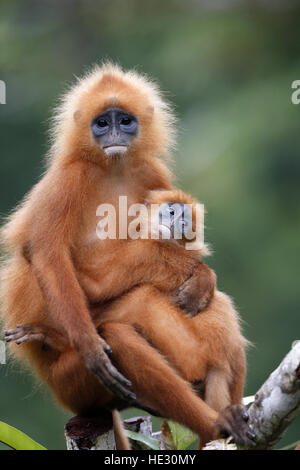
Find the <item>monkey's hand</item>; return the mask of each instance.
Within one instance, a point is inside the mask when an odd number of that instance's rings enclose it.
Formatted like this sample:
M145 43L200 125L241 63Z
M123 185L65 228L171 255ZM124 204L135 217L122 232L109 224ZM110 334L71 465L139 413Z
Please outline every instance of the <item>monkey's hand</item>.
M99 335L99 344L97 350L94 350L92 354L84 355L83 359L87 367L111 393L124 400L127 402L133 402L136 398L135 394L129 389L131 386L131 382L122 375L113 365L109 357L112 353L110 346Z
M209 304L214 294L216 283L216 276L214 272L203 263L199 261L192 274L182 285L177 291L174 300L177 305L183 310L185 311L188 316L193 317L206 308Z
M251 447L255 445L255 435L253 431L252 426L248 423L249 417L246 407L243 405L236 404L238 405L232 405L227 407L220 412L215 423L213 434L213 439L217 439L221 437L227 437L232 436L234 441L237 445L242 446Z

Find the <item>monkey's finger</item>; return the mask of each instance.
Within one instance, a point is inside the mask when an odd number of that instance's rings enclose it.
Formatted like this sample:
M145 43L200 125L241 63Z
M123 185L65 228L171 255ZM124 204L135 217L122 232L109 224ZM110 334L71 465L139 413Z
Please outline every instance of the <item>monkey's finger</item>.
M112 365L110 361L103 361L103 367L100 367L101 373L100 380L107 386L110 391L118 396L127 400L135 400L136 396L131 390L128 390L132 385L130 381L125 377Z
M131 381L129 380L125 377L111 364L109 364L109 366L107 370L108 374L109 375L118 383L126 387L131 387L132 385Z
M221 428L219 433L223 438L227 438L231 436L233 440L238 446L245 447L253 447L255 444L255 435L251 429L250 431L250 427L246 426L247 425L242 426L238 429L234 426L228 423L228 424Z
M24 325L18 324L15 329L9 329L4 331L5 336L16 335L23 335L25 331L29 331L33 330L33 326L28 324Z
M29 340L29 339L33 339L28 336L30 335L25 334L27 335L24 335L20 338L16 340L16 344L18 344L18 345Z
M109 378L106 383L103 383L108 389L110 391L116 396L121 399L126 401L127 402L132 402L136 400L136 396L135 393L129 390L122 386L118 383L114 382L111 381L111 378Z
M133 401L136 399L136 395L132 391L127 389L112 376L105 371L102 375L101 373L101 379L100 379L104 386L106 386L108 389L110 391L115 395L122 399L124 399L127 401ZM116 369L117 375L120 375L117 370Z
M5 330L4 334L6 335L4 336L7 336L18 333L20 331L17 329L11 329L9 330Z
M112 350L109 345L106 345L106 347L104 347L104 350L107 355L110 356L112 355Z
M19 330L8 330L6 331L5 332L5 338L6 342L16 341L17 340L22 337L24 333Z
M102 369L105 375L111 376L113 380L119 383L123 386L127 387L131 387L132 385L131 381L127 379L124 375L120 373L107 356L101 361L102 367Z
M96 361L94 360L92 361L88 360L87 365L89 369L93 374L97 376L100 381L110 392L119 397L128 401L132 401L135 400L135 394L130 390L127 389L132 385L130 381L125 377L115 368L106 354L105 350L108 345L103 340L102 347L103 347L102 352Z
M256 436L252 429L249 429L246 434L247 434L247 437L252 441L255 443L256 441Z
M255 446L256 442L255 441L255 435L252 433L248 432L244 434L243 435L234 433L233 432L232 436L236 444L243 447L251 447Z
M8 343L14 340L11 336L6 336L5 339L6 342Z
M247 424L245 422L240 424L239 428L235 427L237 426L231 427L231 431L230 433L236 443L237 444L241 446L253 447L256 443L256 437L253 431L253 430L252 426Z

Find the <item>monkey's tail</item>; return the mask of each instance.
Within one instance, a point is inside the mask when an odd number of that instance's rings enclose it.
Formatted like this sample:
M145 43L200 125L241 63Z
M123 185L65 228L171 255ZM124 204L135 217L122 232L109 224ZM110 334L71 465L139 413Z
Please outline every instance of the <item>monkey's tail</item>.
M125 429L120 415L118 411L116 409L112 411L113 423L115 437L116 447L117 450L131 450L131 446L127 437L125 433Z

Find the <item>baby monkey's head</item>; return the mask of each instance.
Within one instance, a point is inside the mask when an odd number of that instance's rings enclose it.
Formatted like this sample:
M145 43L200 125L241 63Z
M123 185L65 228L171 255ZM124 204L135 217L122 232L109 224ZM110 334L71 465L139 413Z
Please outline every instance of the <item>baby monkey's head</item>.
M183 203L175 202L165 202L159 206L158 213L155 214L155 220L154 224L157 224L158 232L162 238L170 239L175 241L182 242L188 232L192 231L192 213L191 208Z
M198 251L202 255L208 254L207 246L204 243L203 229L204 217L204 210L203 205L198 203L189 195L179 190L158 190L149 192L147 199L150 215L150 228L152 238L156 238L178 244L187 247L190 245L189 249Z

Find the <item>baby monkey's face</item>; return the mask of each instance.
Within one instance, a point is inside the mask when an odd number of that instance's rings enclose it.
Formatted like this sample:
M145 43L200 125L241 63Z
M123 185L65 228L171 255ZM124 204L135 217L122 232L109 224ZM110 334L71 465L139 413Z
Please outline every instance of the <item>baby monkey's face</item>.
M181 202L167 202L160 204L158 210L152 210L151 221L151 230L158 234L160 239L169 240L167 239L180 242L188 238L188 234L192 232L193 228L193 217L191 208L187 205Z

